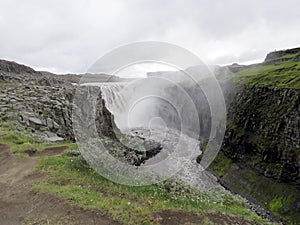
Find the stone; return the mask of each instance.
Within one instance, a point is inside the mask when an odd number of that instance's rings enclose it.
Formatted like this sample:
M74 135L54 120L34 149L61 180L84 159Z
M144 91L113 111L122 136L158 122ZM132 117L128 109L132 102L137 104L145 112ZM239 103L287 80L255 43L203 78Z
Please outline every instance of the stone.
M14 105L13 105L12 109L21 111L25 109L25 106L22 104L16 104Z
M52 119L48 117L46 120L47 127L51 129L58 129L59 127L59 125Z
M44 125L40 119L39 118L31 117L27 119L29 120L29 121L34 124L42 126Z
M47 131L43 133L46 135L45 140L51 142L59 142L64 141L64 138L57 136L57 134L50 132Z
M46 141L53 142L59 142L64 141L64 139L60 137L57 136L57 137L46 138Z

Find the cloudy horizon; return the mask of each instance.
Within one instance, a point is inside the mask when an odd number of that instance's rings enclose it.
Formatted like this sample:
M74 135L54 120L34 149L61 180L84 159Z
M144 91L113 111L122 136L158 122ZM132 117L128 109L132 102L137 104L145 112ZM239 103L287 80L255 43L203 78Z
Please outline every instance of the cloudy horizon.
M112 49L128 43L140 41L162 41L178 45L189 50L197 55L206 63L212 65L222 65L235 63L246 64L263 61L267 53L276 50L300 47L300 31L296 28L300 25L299 4L297 0L275 1L244 1L236 0L222 1L218 0L208 1L195 0L179 1L180 0L162 2L154 0L148 1L129 0L125 2L120 0L104 1L89 0L82 2L67 0L40 1L36 0L19 1L15 0L0 0L0 27L1 31L0 58L15 61L32 67L38 70L45 70L57 73L83 73L100 57Z

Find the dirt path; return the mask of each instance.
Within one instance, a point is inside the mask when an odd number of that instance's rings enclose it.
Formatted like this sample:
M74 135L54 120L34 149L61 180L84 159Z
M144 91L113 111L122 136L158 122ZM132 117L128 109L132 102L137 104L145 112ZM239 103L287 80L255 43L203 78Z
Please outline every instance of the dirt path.
M155 221L161 224L166 225L184 225L209 224L226 225L230 224L241 225L254 225L254 224L242 218L224 214L223 213L215 212L209 212L202 214L204 215L199 215L194 213L181 211L182 210L164 210L162 211L155 212L153 213L154 221Z
M50 194L32 192L32 184L42 179L44 175L33 170L38 161L39 157L44 156L56 155L68 148L66 147L54 147L46 149L41 152L27 152L30 157L24 158L19 158L12 154L8 146L0 144L0 225L40 225L44 224L51 225L115 225L120 224L98 211L87 210L80 207L70 205L66 200L57 197ZM165 210L152 213L152 217L154 221L160 224L169 225L196 224L207 224L207 219L214 224L236 224L251 225L248 221L242 218L218 213L207 213L200 215L195 214L178 210Z
M111 219L97 211L86 210L82 208L69 205L65 200L59 198L49 194L36 193L32 191L32 183L40 179L44 176L33 169L38 161L38 157L48 155L55 155L60 153L67 148L66 147L54 148L50 148L41 153L37 153L30 155L33 157L22 158L18 158L11 153L8 146L0 144L0 224L5 225L34 224L38 225L43 224L63 224L86 225L105 225L118 224Z

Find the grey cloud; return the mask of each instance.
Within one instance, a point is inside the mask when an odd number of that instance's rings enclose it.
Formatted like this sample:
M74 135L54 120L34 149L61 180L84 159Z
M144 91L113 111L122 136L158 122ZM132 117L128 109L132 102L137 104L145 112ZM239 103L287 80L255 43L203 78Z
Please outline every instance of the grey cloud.
M223 1L219 0L176 0L172 1L146 0L111 1L93 0L82 1L62 0L29 0L25 1L11 0L0 0L0 58L14 60L38 68L43 68L58 72L84 72L101 56L113 48L130 42L148 40L164 41L179 45L193 52L209 64L220 64L250 61L264 58L265 54L271 50L299 46L300 31L298 27L300 23L299 11L300 7L297 0L287 0L283 2L279 0L252 1L234 0Z

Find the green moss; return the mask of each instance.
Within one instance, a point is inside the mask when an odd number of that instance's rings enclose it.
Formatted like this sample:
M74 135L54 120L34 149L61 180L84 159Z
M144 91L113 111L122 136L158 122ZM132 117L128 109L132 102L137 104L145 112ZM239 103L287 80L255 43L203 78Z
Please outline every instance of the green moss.
M269 204L269 207L271 211L276 212L277 212L277 213L281 211L284 206L283 200L282 196L281 198L276 198L272 200Z
M300 213L296 209L297 202L300 202L300 197L298 191L296 187L292 185L283 183L279 183L273 179L265 177L259 174L254 170L247 166L247 163L240 164L232 163L223 175L222 180L227 183L230 189L238 193L244 193L252 197L257 200L264 205L278 217L284 221L288 224L295 224L299 221L300 217ZM253 163L250 160L248 163Z
M272 142L262 135L254 134L252 134L250 139L249 142L250 143L254 146L256 151L260 151L258 152L262 153L269 150L271 148Z
M211 163L210 168L217 173L220 177L224 176L229 169L232 163L232 160L224 155L223 153L219 153L213 162Z

